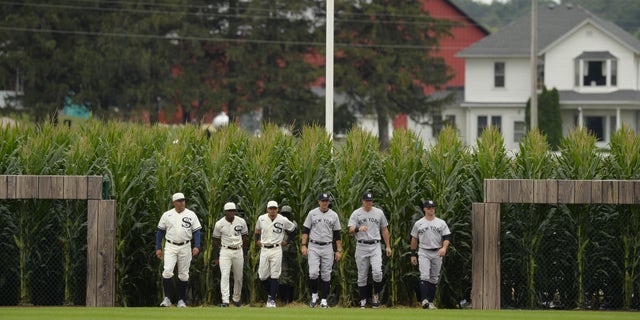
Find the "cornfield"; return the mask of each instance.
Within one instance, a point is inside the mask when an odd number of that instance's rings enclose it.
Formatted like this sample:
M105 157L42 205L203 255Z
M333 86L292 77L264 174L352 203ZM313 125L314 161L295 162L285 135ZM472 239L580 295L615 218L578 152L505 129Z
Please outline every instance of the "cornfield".
M564 138L557 153L552 153L545 136L536 131L529 132L515 154L505 150L501 134L494 128L486 129L473 148L465 146L453 127L443 130L434 146L425 146L409 131L395 131L389 148L381 152L376 138L361 129L351 129L344 141L332 142L321 127L304 127L298 136L287 135L277 126L265 125L257 138L232 125L209 135L190 125L176 128L132 124L92 122L75 129L50 125L26 125L0 129L0 175L100 175L104 179L105 197L117 200L116 269L116 304L122 306L155 306L161 299L161 263L153 254L156 226L162 212L171 207L170 194L181 191L187 195L187 206L198 214L203 226L203 247L200 255L192 262L189 295L192 305L215 305L220 303L219 270L212 262L212 228L221 215L224 202L235 201L251 229L269 199L293 207L293 218L301 225L308 211L316 206L318 192L328 191L345 227L351 212L360 206L360 194L370 190L389 219L393 254L383 261L384 278L383 301L388 306L415 305L418 270L409 264L409 233L414 222L422 216L419 204L426 199L434 199L438 205L437 214L449 223L453 240L444 262L436 303L443 308L463 307L459 302L471 298L471 202L482 202L484 178L567 179L640 179L640 137L625 126L612 137L608 150L597 150L594 137L579 129ZM636 309L640 307L640 211L636 206L610 205L503 205L501 226L502 308L589 308ZM86 269L86 204L80 201L45 200L7 200L0 202L0 305L85 305ZM335 264L330 298L333 304L349 307L357 302L355 244L344 226L342 235L345 251L343 260ZM244 272L243 302L254 304L265 300L257 272L259 251L252 242ZM306 287L307 261L298 253L294 300L306 302L309 295Z

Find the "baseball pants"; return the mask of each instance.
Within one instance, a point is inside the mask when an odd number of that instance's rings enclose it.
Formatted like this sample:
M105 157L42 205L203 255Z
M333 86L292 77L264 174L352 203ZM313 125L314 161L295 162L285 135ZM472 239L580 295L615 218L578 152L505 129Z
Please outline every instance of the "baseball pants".
M178 268L178 278L182 281L189 281L189 270L192 257L192 252L190 244L186 244L179 246L166 242L164 250L164 264L162 276L163 278L168 279L172 278L174 274L173 272L177 262Z
M374 282L381 282L383 277L382 268L382 253L380 244L364 244L358 243L356 247L355 257L358 273L358 278L357 283L359 287L367 286L369 268L371 267L372 277Z
M419 264L420 278L421 281L427 281L433 284L438 284L439 280L439 276L442 265L442 257L439 256L437 250L435 251L424 249L419 249L419 255L418 260Z
M327 282L331 280L331 275L334 259L334 253L333 248L331 244L321 245L310 243L308 249L309 279L316 279L321 275L322 281Z
M281 273L282 261L282 246L272 248L268 248L262 247L261 249L258 273L260 280L265 280L269 278L274 279L278 279Z
M221 273L221 278L220 283L222 303L229 303L230 290L229 285L230 272L233 271L234 278L233 293L233 301L238 302L241 300L241 294L243 278L243 266L244 258L242 249L234 250L222 247L220 254L219 262Z

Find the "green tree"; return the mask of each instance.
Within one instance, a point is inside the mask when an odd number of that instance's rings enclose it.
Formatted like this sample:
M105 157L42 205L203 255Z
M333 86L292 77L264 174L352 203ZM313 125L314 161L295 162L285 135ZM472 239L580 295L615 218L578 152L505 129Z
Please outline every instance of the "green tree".
M553 150L557 150L560 144L562 137L562 120L560 111L559 94L556 88L554 88L549 92L546 87L543 87L542 92L538 96L538 122L537 126L542 133L546 136L549 144ZM525 119L528 128L534 128L531 124L531 111L530 99L528 99L526 107Z
M441 58L432 56L438 49L438 45L440 38L448 34L452 23L446 20L436 19L421 11L419 2L410 2L397 0L365 2L361 1L342 1L336 4L335 37L336 41L335 66L335 80L336 92L346 97L346 104L354 112L366 114L375 114L377 118L379 140L382 148L387 148L389 143L389 124L395 115L403 113L416 120L423 115L433 110L447 99L439 100L423 95L423 87L428 86L439 88L450 78L450 71Z

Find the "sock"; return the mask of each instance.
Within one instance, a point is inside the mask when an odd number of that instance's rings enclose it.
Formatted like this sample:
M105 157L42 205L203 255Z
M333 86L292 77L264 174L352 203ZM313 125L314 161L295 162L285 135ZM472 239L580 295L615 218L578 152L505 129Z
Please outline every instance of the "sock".
M422 279L419 283L420 293L420 301L425 300L423 299L428 299L428 292L427 281L422 281Z
M318 280L316 279L309 279L309 287L312 294L317 294L318 292Z
M382 282L375 282L374 280L373 287L373 291L374 295L379 295L381 291L382 287Z
M433 302L435 298L436 291L437 285L429 282L427 282L428 291L427 298L430 301L428 302Z
M275 301L276 300L277 290L278 292L279 279L272 279L274 278L270 279L270 295L271 299Z
M328 296L330 289L330 281L322 281L323 285L321 295L321 299L326 299Z
M270 295L270 282L268 277L267 279L263 280L261 280L261 284L264 291L267 295Z
M359 286L360 300L366 300L367 298L368 289L367 286Z
M179 281L178 284L179 300L185 300L187 288L188 288L188 281Z
M165 297L170 297L173 290L172 289L172 279L163 278L163 286Z

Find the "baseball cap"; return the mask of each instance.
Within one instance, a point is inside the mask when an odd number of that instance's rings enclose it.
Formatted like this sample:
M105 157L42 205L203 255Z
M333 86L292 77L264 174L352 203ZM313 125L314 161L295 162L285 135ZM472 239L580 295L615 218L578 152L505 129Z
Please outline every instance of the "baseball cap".
M432 200L428 200L423 203L423 208L429 208L436 207L436 205L434 201Z
M283 213L291 213L291 209L292 210L290 206L286 205L285 205L281 208L280 212Z
M183 193L175 193L174 195L173 193L172 200L175 201L185 200L185 197Z
M365 192L362 197L362 200L369 201L373 201L373 194L370 192Z
M224 206L224 211L233 211L237 210L235 203L231 202L226 202Z
M275 207L276 208L278 207L278 203L277 202L272 200L273 201L268 201L267 206L267 208L271 208Z
M330 198L328 193L320 193L319 197L318 195L318 200L329 200Z

